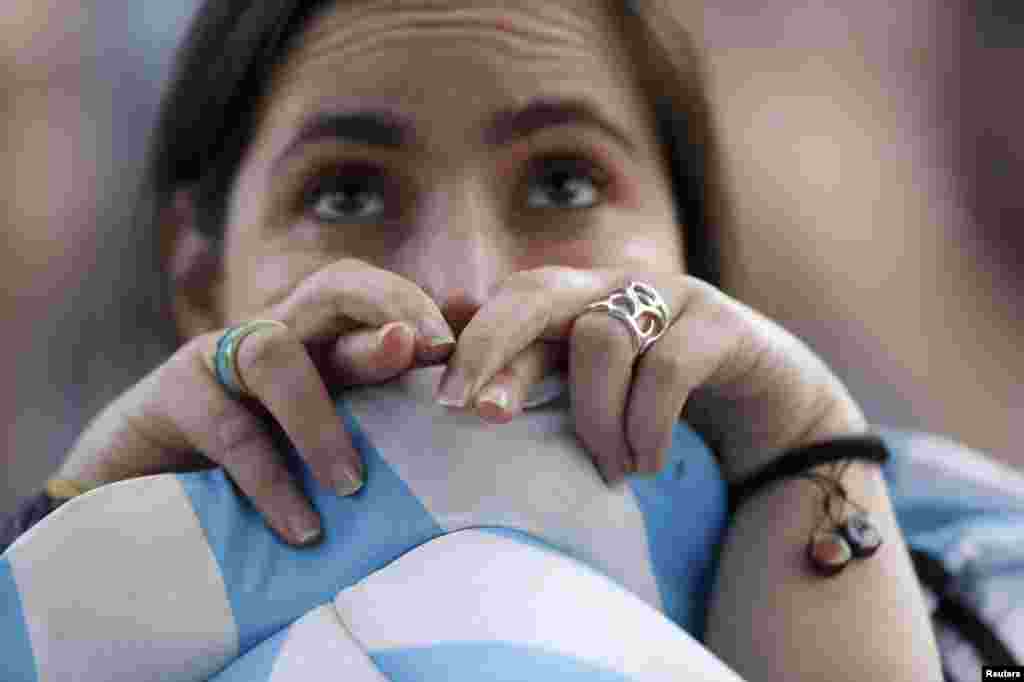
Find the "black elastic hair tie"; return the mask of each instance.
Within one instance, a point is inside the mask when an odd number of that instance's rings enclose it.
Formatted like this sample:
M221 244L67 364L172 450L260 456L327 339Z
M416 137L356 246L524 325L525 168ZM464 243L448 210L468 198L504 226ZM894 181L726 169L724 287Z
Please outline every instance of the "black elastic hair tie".
M803 477L808 470L823 464L844 460L858 459L885 463L889 457L889 452L883 440L877 435L844 436L788 451L755 474L740 482L729 486L730 513L734 513L745 500L777 480L789 477Z
M743 502L772 483L784 478L793 477L807 479L826 491L824 501L824 518L812 532L804 550L809 567L820 576L829 577L838 575L853 561L867 558L875 554L885 540L866 509L849 498L840 480L853 459L873 461L882 464L888 460L889 452L883 440L877 434L838 437L825 441L789 450L759 471L737 484L729 486L729 512L733 515ZM844 508L848 504L858 510L840 521L832 512L832 503L837 497ZM820 465L843 461L839 474L827 475L809 470Z

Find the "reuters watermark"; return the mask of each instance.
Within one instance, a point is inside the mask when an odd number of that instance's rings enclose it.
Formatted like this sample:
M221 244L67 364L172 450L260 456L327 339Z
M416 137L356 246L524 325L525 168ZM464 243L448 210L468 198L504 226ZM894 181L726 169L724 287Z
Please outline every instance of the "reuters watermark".
M1012 679L1024 680L1024 667L1018 666L983 666L981 677L982 680L1014 680Z

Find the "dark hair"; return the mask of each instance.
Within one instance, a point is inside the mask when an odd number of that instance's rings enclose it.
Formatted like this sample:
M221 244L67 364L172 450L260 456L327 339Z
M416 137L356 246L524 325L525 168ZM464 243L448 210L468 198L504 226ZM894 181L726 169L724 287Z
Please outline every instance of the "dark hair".
M334 3L326 0L205 0L193 19L176 57L170 83L161 101L158 119L151 141L142 194L142 218L154 229L161 213L179 188L192 187L196 199L198 230L218 244L224 236L227 198L243 155L255 131L257 110L274 67L287 57L290 44L316 13ZM671 12L672 0L637 2L611 0L621 18L636 65L636 73L651 99L673 184L677 221L683 226L688 272L719 287L720 283L719 251L710 230L722 216L721 183L717 181L717 163L703 77L691 38ZM169 250L169 235L160 236L157 257ZM164 277L164 301L169 300L168 283Z

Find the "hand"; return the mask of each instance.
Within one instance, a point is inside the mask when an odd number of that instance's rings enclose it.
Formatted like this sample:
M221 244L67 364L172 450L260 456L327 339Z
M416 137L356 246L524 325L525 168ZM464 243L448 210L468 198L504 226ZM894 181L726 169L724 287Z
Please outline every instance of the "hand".
M271 528L288 543L310 544L309 532L319 530L319 518L278 455L259 416L275 418L322 485L348 495L359 486L350 480L350 472L362 477L361 463L324 384L333 388L383 382L414 366L425 366L443 361L455 346L452 331L435 303L415 284L395 274L352 259L339 261L307 278L281 303L251 318L282 320L290 329L270 328L251 333L240 345L237 357L238 372L255 395L237 402L218 384L212 362L223 329L194 338L100 413L80 435L57 475L96 485L138 476L221 465L261 512ZM430 339L447 336L450 342L430 348Z
M439 402L457 407L470 406L494 423L509 421L518 411L532 383L567 364L575 430L609 484L632 472L656 473L663 465L676 420L683 416L715 450L727 481L734 482L760 468L780 451L840 435L865 432L867 426L862 413L840 381L805 344L773 322L706 283L679 273L636 272L619 269L582 270L565 267L546 267L512 274L464 328L439 388ZM667 330L635 363L635 344L624 323L600 311L578 317L585 307L635 280L649 283L663 296L673 317ZM505 410L482 402L483 389L505 389L511 402Z

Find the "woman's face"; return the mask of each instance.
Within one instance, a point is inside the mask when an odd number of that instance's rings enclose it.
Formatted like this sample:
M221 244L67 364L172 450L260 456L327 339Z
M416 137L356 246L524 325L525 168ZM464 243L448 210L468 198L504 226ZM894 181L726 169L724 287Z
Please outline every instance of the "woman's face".
M591 0L522 0L407 2L381 0L338 3L309 26L273 79L255 137L243 159L228 207L224 280L219 303L225 325L241 322L283 299L309 275L343 257L360 259L412 280L435 300L457 334L507 275L551 264L582 268L625 266L640 273L654 269L682 271L684 260L679 227L675 224L670 186L648 104L633 75L623 36L604 4Z

